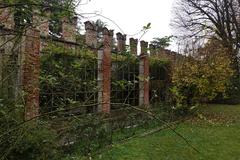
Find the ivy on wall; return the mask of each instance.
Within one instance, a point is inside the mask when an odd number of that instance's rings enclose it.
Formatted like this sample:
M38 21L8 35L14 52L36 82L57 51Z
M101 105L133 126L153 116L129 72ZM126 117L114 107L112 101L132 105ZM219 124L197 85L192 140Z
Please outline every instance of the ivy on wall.
M150 97L151 103L153 103L158 102L156 103L162 102L167 100L168 92L171 82L171 65L172 65L170 61L157 56L152 56L149 58L150 66Z
M50 46L43 52L47 53L41 56L41 65L40 88L40 104L43 111L50 111L60 107L69 108L85 103L83 104L96 103L96 95L98 90L97 85L97 56L90 51L86 50L78 50L78 53L74 52L74 50L68 50L64 48Z

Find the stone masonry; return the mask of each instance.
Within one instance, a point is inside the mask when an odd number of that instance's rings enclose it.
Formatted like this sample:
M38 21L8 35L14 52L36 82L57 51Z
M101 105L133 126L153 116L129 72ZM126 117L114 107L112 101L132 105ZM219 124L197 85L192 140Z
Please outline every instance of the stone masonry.
M4 28L10 29L14 29L15 24L14 19L14 17L10 8L3 8L5 9L0 9L0 26L4 26Z
M25 41L24 39L23 56L23 60L22 81L22 86L25 96L25 120L29 120L39 115L39 85L40 65L40 33L38 30L30 28L26 32Z
M140 64L139 67L139 105L142 106L149 106L149 62L147 50L148 50L148 42L142 41L140 42L141 46Z
M76 41L76 28L78 19L77 17L73 17L72 20L69 20L69 18L65 17L62 20L62 36L64 40L68 42L72 42L75 43Z
M119 32L119 33L116 34L117 38L117 51L120 53L124 52L125 50L126 52L126 35L123 35L123 34Z
M92 48L96 49L97 47L97 33L96 26L92 23L89 21L88 21L84 23L85 25L85 32L86 30L85 37L85 41L86 45Z
M51 13L50 9L45 9L44 12L45 14L43 16L39 16L40 13L38 13L34 14L33 18L33 22L34 28L38 29L40 32L40 36L47 37L49 36L49 23L50 25L49 21Z
M102 67L103 77L103 89L102 106L102 112L106 113L110 113L111 106L110 102L111 84L111 50L113 35L113 31L110 31L106 28L104 28L103 31L103 46L104 44L103 55Z
M130 53L132 54L137 55L137 49L138 43L138 39L130 38L129 43L130 41Z
M40 47L42 43L42 37L49 37L49 23L50 11L46 11L47 17L38 19L38 17L34 17L34 21L40 23L34 28L28 29L24 37L23 52L22 83L22 87L25 92L26 105L25 114L25 119L29 120L39 115L39 83L40 61ZM110 99L111 87L111 60L111 56L113 43L113 31L106 28L104 28L102 32L103 38L102 37L103 47L100 49L98 49L98 40L96 26L88 20L85 24L85 41L86 45L90 47L98 56L98 87L99 91L98 96L98 112L109 113L111 112L111 103ZM148 43L144 41L140 41L141 49L141 53L139 57L140 64L139 65L139 105L145 106L149 106L149 66ZM64 18L62 21L62 39L57 41L60 43L70 42L74 45L76 45L76 32L77 18L75 17L71 20ZM1 10L0 14L1 24L3 24L10 29L15 27L14 26L13 16L9 15L9 10ZM120 53L126 51L126 36L121 33L117 33L117 51ZM130 41L130 50L131 54L137 55L138 40L131 38ZM7 20L3 21L4 17L8 17ZM150 46L150 48L154 46Z

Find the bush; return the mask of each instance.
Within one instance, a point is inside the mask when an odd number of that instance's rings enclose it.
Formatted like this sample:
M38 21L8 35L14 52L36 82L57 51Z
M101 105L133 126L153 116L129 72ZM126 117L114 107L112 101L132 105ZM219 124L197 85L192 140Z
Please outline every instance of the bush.
M220 94L211 102L216 103L220 103L233 105L238 104L240 104L240 77L238 76L231 78L231 82L228 88L227 89L226 94L227 92L227 97L224 97L224 95Z
M39 119L34 121L28 122L24 121L24 109L25 107L22 101L18 99L6 98L0 95L0 154L1 160L34 160L46 160L50 159L51 160L57 159L60 153L58 149L58 144L56 144L57 140L57 136L55 132L50 129L50 125L44 122Z
M59 159L60 154L62 153L58 150L57 137L54 131L50 130L48 126L45 124L40 124L40 122L32 122L26 125L25 125L19 129L15 132L8 135L5 140L5 148L0 149L5 155L6 159L11 160L17 160L15 159L22 160L52 160Z
M219 95L223 95L223 97L227 97L228 92L228 88L232 85L231 83L231 79L235 73L231 67L231 61L229 57L229 51L217 42L219 41L211 40L199 53L200 57L196 58L188 57L179 65L176 65L174 69L172 78L173 82L173 88L171 89L172 93L172 101L176 109L185 109L183 110L194 108L201 102L208 102L213 100Z

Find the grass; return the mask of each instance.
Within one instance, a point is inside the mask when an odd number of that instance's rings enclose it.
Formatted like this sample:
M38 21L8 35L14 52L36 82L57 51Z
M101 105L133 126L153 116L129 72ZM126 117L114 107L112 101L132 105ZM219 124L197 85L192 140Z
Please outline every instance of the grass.
M100 154L92 158L95 160L240 160L240 105L230 106L232 105L210 105L202 107L197 116L175 127L177 132L184 136L200 153L198 153L185 142L184 140L168 129L156 133L142 138L135 138L120 144L116 144L111 147L106 149ZM65 160L79 160L84 159L76 153Z
M227 105L212 105L204 107L201 111L198 118L195 118L177 126L176 131L180 133L189 140L192 145L200 151L200 153L196 152L179 137L170 130L165 130L143 138L136 138L129 141L123 144L119 144L115 145L110 149L95 157L94 159L101 160L171 160L240 160L240 105L233 106Z

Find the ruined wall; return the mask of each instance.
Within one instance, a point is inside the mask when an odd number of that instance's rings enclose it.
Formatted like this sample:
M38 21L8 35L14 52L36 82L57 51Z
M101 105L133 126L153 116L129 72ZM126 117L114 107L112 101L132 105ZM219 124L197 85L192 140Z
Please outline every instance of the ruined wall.
M175 63L176 62L177 64L177 62L182 60L184 57L184 55L182 55L170 50L161 48L159 49L154 48L154 46L150 45L150 55L152 56L156 56L166 60L168 60Z
M27 29L27 30L21 41L17 42L20 47L21 54L19 54L19 61L22 65L19 70L18 74L21 77L19 83L24 91L26 92L26 110L25 117L27 120L39 115L39 83L40 61L40 57L43 51L48 47L50 43L54 43L54 45L61 45L68 49L75 51L82 44L78 44L76 37L77 18L75 17L71 20L64 18L62 20L62 37L57 38L50 35L49 26L49 19L51 12L46 10L46 17L40 17L34 16L33 21L33 26ZM98 97L98 112L111 113L111 82L112 60L113 40L114 34L113 30L111 30L104 28L102 32L103 37L101 42L98 41L96 25L88 21L85 24L85 46L90 48L94 53L98 55L98 90L99 88ZM144 41L140 41L141 47L141 52L138 56L138 40L136 39L130 38L130 52L139 62L139 71L138 75L139 87L139 105L150 106L149 95L149 83L150 79L149 74L149 54L148 43ZM9 32L14 31L14 22L11 15L8 15L9 11L5 9L0 15L0 19L7 19L2 23L3 27L0 31L2 32L7 31ZM126 54L126 36L121 33L116 33L117 45L117 54ZM149 46L151 54L162 56L175 60L177 56L167 51L165 52L157 53L153 46ZM8 45L14 46L12 42L8 42L6 46L0 50L0 55L3 52L10 53ZM4 43L10 36L2 36L0 42ZM0 68L0 73L3 72Z

